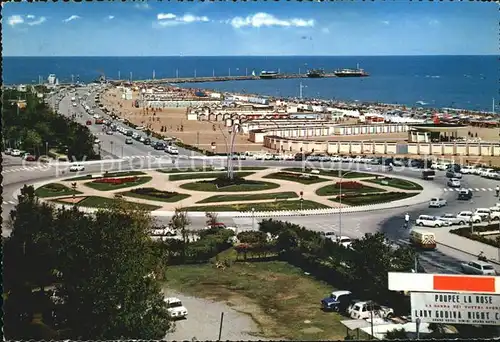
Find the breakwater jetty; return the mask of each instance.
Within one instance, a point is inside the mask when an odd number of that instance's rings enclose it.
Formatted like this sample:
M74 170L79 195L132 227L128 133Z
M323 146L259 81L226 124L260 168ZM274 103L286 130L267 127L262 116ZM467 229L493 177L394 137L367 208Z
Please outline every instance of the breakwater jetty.
M250 75L236 76L220 76L198 77L179 77L158 79L140 80L134 80L133 83L161 84L168 83L194 83L213 82L217 82L247 80L255 80L292 79L300 79L311 78L304 74L278 74L271 77L262 78L259 76ZM130 80L112 80L108 79L107 81L113 84L117 85L126 82L130 82ZM324 73L321 78L332 78L337 77L334 73Z

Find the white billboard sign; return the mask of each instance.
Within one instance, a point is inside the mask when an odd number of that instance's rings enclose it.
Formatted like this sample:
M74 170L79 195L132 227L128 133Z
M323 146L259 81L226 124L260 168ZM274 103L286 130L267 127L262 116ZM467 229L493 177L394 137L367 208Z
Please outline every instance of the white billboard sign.
M411 297L412 322L419 318L424 323L463 324L486 325L500 325L500 295L478 294L463 293L412 292Z

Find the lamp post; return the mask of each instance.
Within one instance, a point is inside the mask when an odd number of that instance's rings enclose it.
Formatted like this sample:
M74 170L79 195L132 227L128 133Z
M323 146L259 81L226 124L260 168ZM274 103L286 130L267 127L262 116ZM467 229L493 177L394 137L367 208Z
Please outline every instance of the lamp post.
M255 230L255 208L250 209L252 210L252 230Z
M48 156L48 142L45 142L46 152L46 156Z
M340 203L339 210L339 235L341 238L342 234L342 181L344 177L345 176L351 173L356 172L354 171L349 171L345 173L342 173L342 169L340 167L339 170L339 176L340 180L339 187L339 205Z
M419 340L420 334L420 328L421 320L418 316L416 319L416 339Z
M221 127L219 125L219 129L220 129L225 141L227 154L227 174L229 179L233 179L234 178L234 174L232 162L232 156L234 152L234 146L236 134L238 133L242 126L238 123L234 123L230 128L228 133L230 134L229 138L230 140L227 139Z

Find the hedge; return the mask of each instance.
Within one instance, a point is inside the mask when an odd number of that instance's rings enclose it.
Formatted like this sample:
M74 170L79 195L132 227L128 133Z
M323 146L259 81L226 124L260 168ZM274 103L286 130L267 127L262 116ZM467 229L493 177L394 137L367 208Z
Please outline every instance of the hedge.
M474 233L472 233L470 227L464 227L451 230L449 232L472 240L473 240L489 245L500 248L500 236L495 239L491 239L487 237L478 234L476 233L482 232L486 232L491 231L500 230L498 223L492 225L485 226L479 227L474 227Z

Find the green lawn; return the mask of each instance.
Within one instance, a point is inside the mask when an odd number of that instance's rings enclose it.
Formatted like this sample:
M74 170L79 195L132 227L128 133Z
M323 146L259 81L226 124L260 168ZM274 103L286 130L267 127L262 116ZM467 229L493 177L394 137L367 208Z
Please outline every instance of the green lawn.
M358 195L351 197L346 197L342 198L342 203L353 206L359 206L363 205L385 203L412 197L419 193L412 193L390 192L381 194L374 194ZM336 202L340 202L338 198L332 198L329 200Z
M202 191L211 192L239 192L256 191L260 191L274 189L281 187L277 184L268 182L258 181L247 181L242 184L227 186L221 188L217 188L216 184L209 182L204 182L200 181L198 182L188 183L180 185L179 187L188 190Z
M56 183L50 183L36 189L35 191L35 195L41 198L59 196L67 195L71 195L76 194L74 195L81 194L81 192L80 191L74 190L62 184Z
M204 172L213 172L211 171L225 172L222 170L214 170L210 167L205 167L207 168L190 168L182 169L184 168L161 169L157 169L156 171L169 174L185 173ZM266 167L259 167L255 166L241 167L234 166L234 171L242 171L251 170L256 171L269 169Z
M365 186L363 186L357 189L350 189L346 187L342 187L342 194L360 194L364 193L385 192L386 190L373 187ZM340 187L335 184L331 184L320 188L316 190L316 194L319 196L326 196L339 195L339 188Z
M319 176L313 175L303 175L295 173L283 172L278 172L276 173L272 173L265 176L262 178L271 179L276 179L295 182L307 185L312 184L328 181L328 179L317 177Z
M120 201L127 203L138 209L140 209L152 211L161 208L161 206L152 205L125 201L112 198L108 198L97 196L89 196L75 205L77 206L98 208L109 208L116 204ZM61 201L55 200L53 201L62 204L71 205L73 204Z
M212 264L169 266L166 271L165 288L179 291L186 294L223 302L227 302L236 310L250 315L260 329L259 334L268 339L291 340L342 340L346 334L346 329L339 321L347 319L339 314L320 310L320 300L336 289L329 285L304 274L303 270L280 261L262 261L260 262L236 262L224 270L216 270Z
M342 179L343 178L350 179L355 178L359 178L372 177L375 175L368 173L360 172L356 171L352 172L349 170L341 170L340 175L343 175ZM318 170L320 175L322 175L334 177L339 177L339 170L327 169L314 169L314 170ZM284 171L292 172L305 173L310 174L311 170L313 170L313 169L308 168L304 169L300 168L285 168Z
M135 176L144 175L147 173L140 171L121 171L119 172L109 172L104 176L107 177L116 177ZM69 178L62 181L78 181L83 180L92 179L92 175L84 175L86 176L82 176L71 178Z
M224 176L228 173L224 172L212 172L210 173L196 173L178 174L170 175L169 178L170 181L188 180L191 179L207 179L212 178L214 179L221 176ZM236 172L233 174L242 177L250 176L251 175L255 173L253 172Z
M101 191L109 191L119 189L136 186L144 184L150 181L151 181L152 177L148 176L144 176L146 177L138 177L136 181L134 182L128 182L120 184L99 183L89 182L83 184L93 189Z
M253 207L257 211L270 211L287 210L314 209L318 209L331 208L325 205L312 201L304 200L301 207L300 200L277 200L279 201L265 202L250 203L232 204L221 205L205 206L196 206L184 208L185 210L190 211L203 211L207 212L228 211L251 211Z
M394 178L381 178L377 179L365 180L366 182L370 182L376 184L393 187L396 188L406 190L423 190L423 189L420 185L410 181L402 179Z
M140 189L135 189L119 193L124 196L137 198L154 201L169 202L171 203L180 201L191 196L187 194L183 194L175 192L171 192L159 190L152 188L138 188ZM147 189L146 193L138 193L142 189Z
M273 199L278 198L276 199L281 199L298 198L297 193L293 192L280 192L276 193L251 194L227 195L218 195L212 196L195 203L208 203L221 202L242 201L265 200Z

